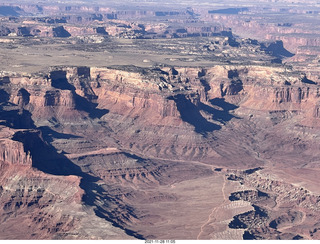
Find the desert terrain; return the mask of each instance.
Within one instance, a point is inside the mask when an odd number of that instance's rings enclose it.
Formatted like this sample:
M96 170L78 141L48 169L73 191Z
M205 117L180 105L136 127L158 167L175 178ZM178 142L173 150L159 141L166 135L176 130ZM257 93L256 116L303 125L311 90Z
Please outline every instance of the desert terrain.
M0 239L83 240L296 240L320 240L320 234L320 81L320 4L316 1L290 0L266 1L235 0L223 1L198 1L188 0L176 2L148 0L124 1L66 1L4 0L0 5Z

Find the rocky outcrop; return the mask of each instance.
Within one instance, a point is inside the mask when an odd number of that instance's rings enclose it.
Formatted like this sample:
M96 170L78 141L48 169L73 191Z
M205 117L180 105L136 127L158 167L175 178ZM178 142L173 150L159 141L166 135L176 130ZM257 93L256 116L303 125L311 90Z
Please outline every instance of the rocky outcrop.
M32 160L29 152L24 151L24 147L22 143L15 141L11 139L14 135L15 134L15 130L7 128L8 127L2 126L1 127L1 133L0 160L4 163L12 165L22 165L27 167L31 167L32 164Z
M54 28L53 29L53 37L70 37L71 35L68 31L67 32L63 26L59 26Z
M90 208L83 208L82 201L86 192L91 192L81 182L89 179L87 175L83 174L68 162L44 141L41 131L34 129L13 129L1 124L0 129L0 168L1 172L0 181L0 203L1 207L0 212L0 224L1 228L0 235L2 239L95 239L99 238L110 239L120 239L129 238L123 231L111 226L111 224L95 216L94 211ZM19 110L10 110L11 116L22 117L24 106ZM18 100L20 104L25 105L26 101L24 95L25 91L20 89L19 93L20 97ZM101 225L104 230L98 232L93 229ZM1 110L8 110L8 107L1 107ZM31 127L25 121L24 126ZM15 127L22 126L16 122ZM2 116L2 120L7 118ZM53 160L53 164L49 163Z
M1 146L0 151L1 149L0 156L0 160L4 162L6 162L10 164L18 164L31 166L32 163L30 154L28 154L25 152L22 144L18 142L10 140L5 140L4 138L1 142Z
M64 191L64 200L74 206L80 203L82 194L81 190L78 186L80 182L79 177L71 177L61 178L47 175L32 168L32 159L29 152L25 151L23 143L10 139L9 135L14 136L16 131L3 126L0 132L2 137L1 142L1 153L0 163L1 173L0 182L2 191L1 194L1 208L0 213L2 217L1 225L3 230L0 235L5 239L28 238L51 238L59 232L67 232L76 227L78 221L72 216L66 212L55 215L59 210L60 211L64 208L59 207L57 195L60 195L59 191ZM24 218L23 225L18 224L17 228L11 228L10 225L14 223L19 218ZM41 226L42 231L36 231L36 225ZM15 232L19 229L18 234ZM50 210L52 214L49 214Z
M319 196L309 191L302 187L298 187L287 183L282 180L268 179L269 175L260 170L247 175L245 171L236 173L237 180L246 186L254 187L257 190L249 190L231 193L229 200L236 201L242 200L251 202L255 210L234 216L233 220L229 224L230 228L246 228L247 230L244 234L243 239L309 239L312 234L305 230L306 226L315 223L318 215L318 210L314 211L319 203Z

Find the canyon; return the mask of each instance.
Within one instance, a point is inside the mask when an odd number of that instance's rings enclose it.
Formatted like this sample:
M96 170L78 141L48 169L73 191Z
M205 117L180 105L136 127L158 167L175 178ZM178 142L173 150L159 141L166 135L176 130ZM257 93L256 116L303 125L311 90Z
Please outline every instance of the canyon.
M318 32L307 25L278 23L276 31L272 13L287 5L286 16L295 12L309 21L319 19L317 3L302 4L303 1L278 1L272 9L267 1L262 2L270 8L265 9L240 1L229 1L222 7L216 3L197 5L182 2L157 8L157 3L150 1L126 1L126 7L116 2L108 6L98 1L77 5L70 3L14 3L7 1L0 9L0 44L2 48L0 70L0 239L47 239L124 240L141 239L172 240L232 240L247 239L316 240L320 238L319 148L320 144L320 81ZM266 14L268 27L262 29L258 14ZM288 32L297 34L297 38L285 39ZM300 37L310 31L310 35L301 41ZM250 13L250 23L245 21ZM308 12L311 5L314 12Z

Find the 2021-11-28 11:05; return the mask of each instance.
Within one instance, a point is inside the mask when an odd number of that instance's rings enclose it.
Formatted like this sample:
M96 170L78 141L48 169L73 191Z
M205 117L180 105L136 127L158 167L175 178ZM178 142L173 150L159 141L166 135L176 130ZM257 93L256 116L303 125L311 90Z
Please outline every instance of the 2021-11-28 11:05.
M145 243L148 244L173 244L177 242L174 240L145 240Z

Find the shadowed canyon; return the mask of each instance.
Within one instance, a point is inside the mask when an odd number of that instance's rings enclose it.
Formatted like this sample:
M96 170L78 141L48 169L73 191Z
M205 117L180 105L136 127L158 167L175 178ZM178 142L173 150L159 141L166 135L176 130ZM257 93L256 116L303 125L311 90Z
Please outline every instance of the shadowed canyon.
M165 0L160 7L157 1L128 1L108 3L101 1L80 1L76 4L71 1L6 1L0 4L0 169L0 239L37 239L132 240L136 239L177 240L239 240L243 239L314 240L320 239L320 85L320 52L319 31L320 5L315 1L289 0L252 2L248 0L220 1L180 1L176 4Z

